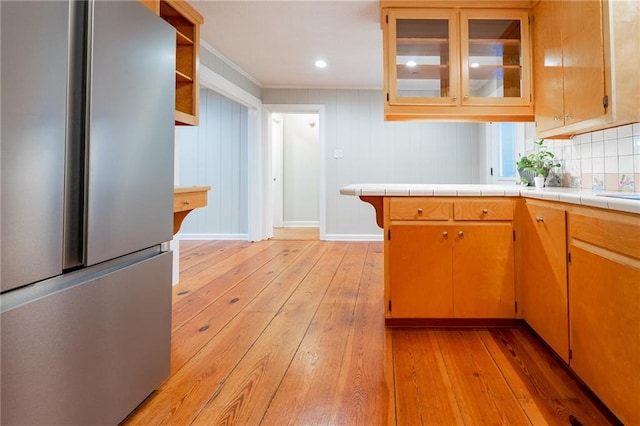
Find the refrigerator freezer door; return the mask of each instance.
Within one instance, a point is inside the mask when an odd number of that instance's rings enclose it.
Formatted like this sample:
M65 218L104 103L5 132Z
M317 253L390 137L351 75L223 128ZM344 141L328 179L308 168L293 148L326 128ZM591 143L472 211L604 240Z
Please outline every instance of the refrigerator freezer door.
M88 180L86 254L87 265L91 265L172 239L172 217L174 137L175 61L175 30L139 3L128 1L96 1L94 7L90 99L90 127L87 145L88 157Z
M64 171L69 19L69 2L35 2L1 1L2 70L1 75L2 110L1 173L1 292L62 273Z
M0 322L2 353L0 373L2 425L72 425L114 425L119 423L168 376L170 363L171 294L171 251L124 267L91 274L93 267L79 272L89 275L89 280L18 306L2 313ZM13 293L25 292L22 288Z

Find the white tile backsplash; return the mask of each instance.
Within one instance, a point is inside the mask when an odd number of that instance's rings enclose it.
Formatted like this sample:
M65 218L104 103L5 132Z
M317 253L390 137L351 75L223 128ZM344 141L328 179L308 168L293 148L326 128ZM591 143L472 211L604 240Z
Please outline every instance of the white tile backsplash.
M620 139L628 137L631 137L633 133L633 125L629 125L622 126L617 128L617 138Z
M629 137L623 137L618 139L618 148L617 146L618 154L619 156L632 155L634 150L633 145L633 140L631 136L627 136Z
M625 155L627 156L622 156L618 157L618 173L633 174L634 172L634 159L632 155ZM605 170L606 168L606 163L605 165Z
M618 149L617 151L618 146L616 141L614 140L606 140L604 143L604 156L607 157L614 157L618 155Z
M604 162L604 172L607 173L613 173L617 174L618 172L618 157L605 157Z
M592 163L593 173L604 173L605 171L604 161L604 157L597 157L599 158L594 158L592 159Z
M600 141L601 142L593 142L592 145L592 158L597 158L604 157L604 143Z
M563 182L565 186L581 186L585 188L631 191L640 191L640 123L632 124L575 136L570 140L550 140L544 142L556 156L557 160L562 164ZM534 147L527 146L526 154L533 151Z
M615 140L618 138L617 133L617 128L610 128L604 130L604 140L607 141L611 140Z

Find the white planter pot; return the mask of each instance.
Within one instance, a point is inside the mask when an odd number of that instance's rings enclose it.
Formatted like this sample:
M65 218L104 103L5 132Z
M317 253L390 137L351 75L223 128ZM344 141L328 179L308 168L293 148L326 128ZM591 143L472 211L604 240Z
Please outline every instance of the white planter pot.
M546 185L545 184L546 177L542 176L536 176L534 179L535 187L538 188L542 188Z

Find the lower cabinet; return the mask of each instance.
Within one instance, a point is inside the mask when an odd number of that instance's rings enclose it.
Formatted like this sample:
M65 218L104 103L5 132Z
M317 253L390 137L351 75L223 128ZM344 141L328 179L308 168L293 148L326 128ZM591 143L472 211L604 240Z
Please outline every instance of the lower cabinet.
M453 261L454 312L454 318L515 318L514 273L514 253L513 228L511 223L482 223L484 224L456 226L454 230L454 235L452 255Z
M418 225L392 225L390 229L391 238L390 263L391 275L390 302L387 308L390 316L400 318L453 318L452 251L449 228L440 225L420 224Z
M387 318L515 318L514 271L514 250L512 217L514 203L510 200L499 200L496 205L491 204L491 200L479 201L451 202L449 207L439 208L436 214L432 203L442 206L443 201L438 199L428 200L409 199L395 201L391 205L391 217L396 218L389 221L386 252L389 269ZM503 215L497 216L502 210L506 211ZM478 214L473 213L477 208Z
M580 208L570 209L569 218L569 246L571 257L569 268L570 331L572 356L570 366L585 383L624 424L640 425L640 323L640 225L637 216Z
M595 394L624 424L640 425L640 282L640 215L545 200L471 197L387 197L383 200L385 237L385 294L387 319L515 318L517 301L517 312ZM514 225L518 232L516 248L514 241ZM516 251L518 255L517 269L514 262Z
M519 239L521 246L521 256L519 260L518 305L519 314L552 349L567 363L569 362L569 316L567 286L567 258L565 205L561 203L555 203L526 199L522 205L522 213L519 217L521 233Z

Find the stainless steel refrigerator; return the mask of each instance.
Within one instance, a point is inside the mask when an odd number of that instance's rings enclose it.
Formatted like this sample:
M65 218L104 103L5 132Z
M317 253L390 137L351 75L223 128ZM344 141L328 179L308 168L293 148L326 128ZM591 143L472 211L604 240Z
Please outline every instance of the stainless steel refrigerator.
M0 6L1 30L1 182L0 407L0 424L118 424L160 384L169 373L171 304L171 253L165 248L172 235L175 62L175 30L136 1L1 1Z

